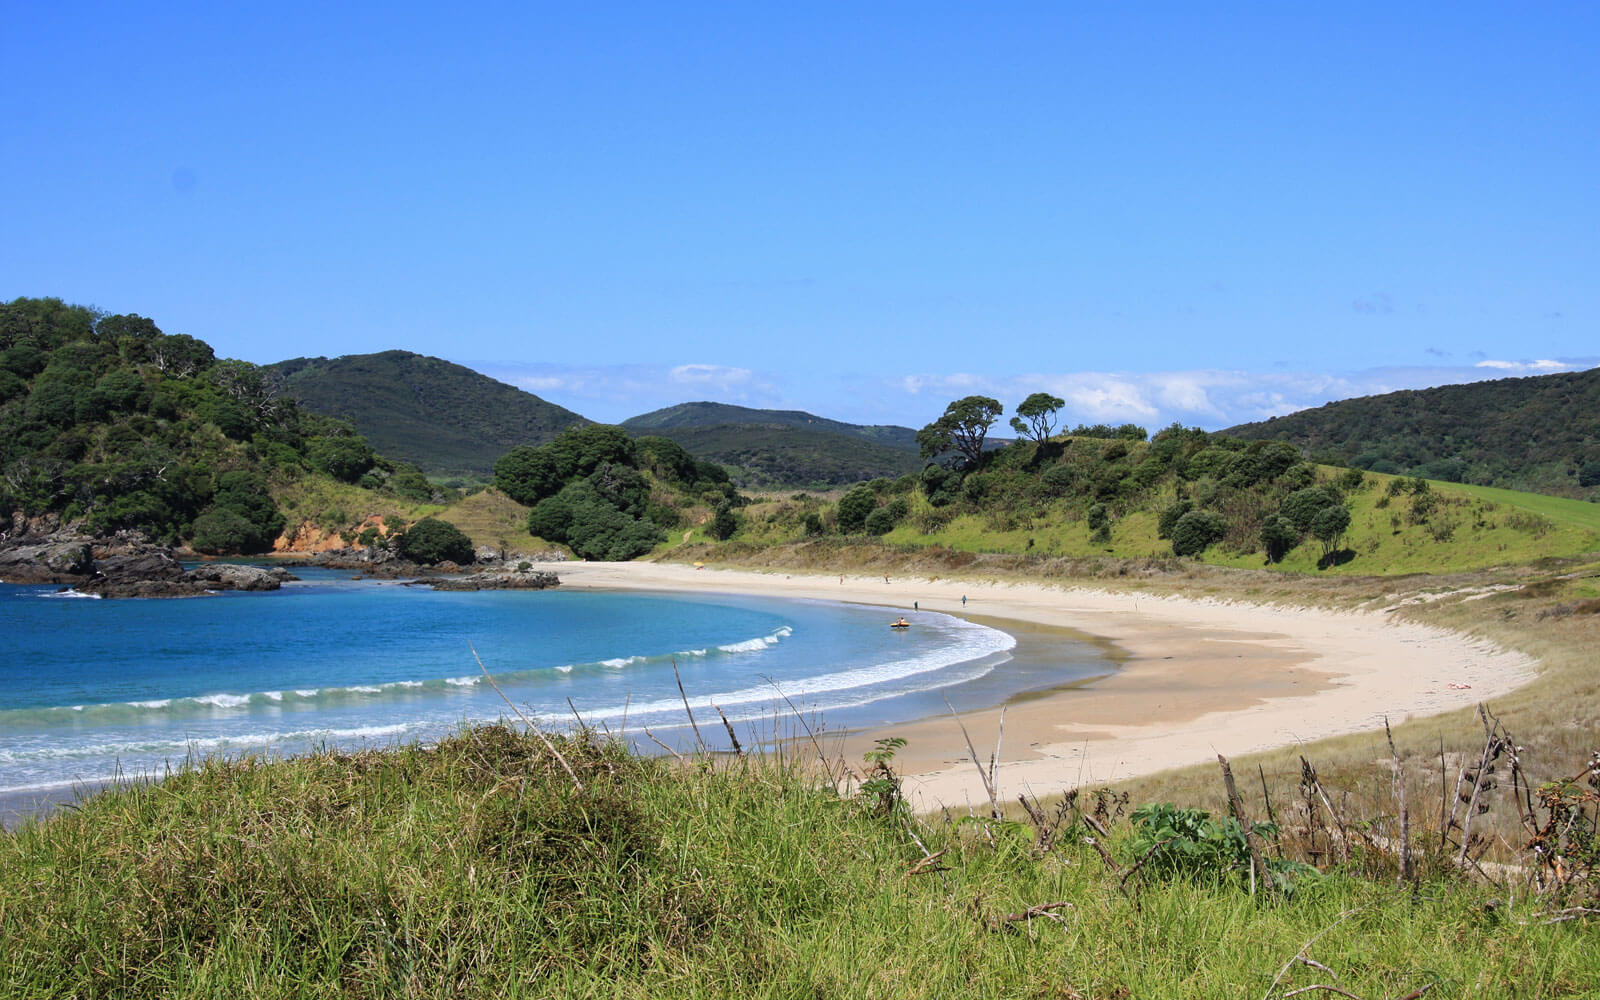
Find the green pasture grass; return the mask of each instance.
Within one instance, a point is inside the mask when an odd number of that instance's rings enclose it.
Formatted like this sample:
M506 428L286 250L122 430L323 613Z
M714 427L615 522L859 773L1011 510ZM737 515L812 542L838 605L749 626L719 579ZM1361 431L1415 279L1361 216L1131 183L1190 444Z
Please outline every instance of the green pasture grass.
M1590 919L1549 922L1546 900L1460 879L1432 879L1404 888L1342 869L1303 882L1291 898L1251 893L1236 876L1122 876L1076 835L1046 845L1018 824L914 819L834 786L792 758L640 758L596 739L556 737L554 744L496 727L462 732L434 746L346 754L326 752L286 761L210 761L154 784L117 788L0 840L0 996L151 997L1142 997L1281 997L1325 983L1357 996L1581 997L1600 990L1600 936ZM1124 871L1133 862L1118 824L1108 846Z
M1198 559L1212 565L1326 575L1381 575L1458 572L1600 550L1600 505L1537 494L1437 482L1429 484L1438 506L1426 522L1414 523L1407 519L1411 496L1388 497L1387 486L1392 476L1368 474L1368 484L1346 497L1353 519L1341 546L1346 557L1324 566L1322 547L1315 539L1306 539L1279 563L1268 565L1261 550L1234 553L1222 542L1207 549ZM1030 517L1004 511L960 515L941 528L924 534L917 526L917 514L928 509L919 497L911 516L882 539L890 545L936 545L960 551L1083 558L1098 556L1128 559L1170 556L1170 541L1158 538L1157 525L1162 500L1112 520L1109 543L1093 543L1087 523L1062 503ZM1338 470L1322 469L1326 479Z

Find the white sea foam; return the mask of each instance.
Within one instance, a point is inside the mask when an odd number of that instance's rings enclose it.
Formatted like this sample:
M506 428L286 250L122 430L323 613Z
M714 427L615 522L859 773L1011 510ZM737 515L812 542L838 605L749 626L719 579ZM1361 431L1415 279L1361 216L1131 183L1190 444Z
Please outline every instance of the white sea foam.
M554 668L557 672L565 673L571 673L573 669L573 665L559 665Z
M870 691L923 674L931 674L959 663L979 660L1009 651L1017 642L1008 632L963 622L953 631L955 640L921 656L787 680L781 686L782 694L792 699L817 697L855 689ZM770 683L688 698L690 707L711 710L713 705L727 711L739 706L765 707L778 697L778 692ZM683 699L662 698L652 701L632 704L630 710L638 717L654 713L682 713ZM621 716L623 705L587 711L594 718ZM860 705L877 699L881 694L873 693L848 702Z
M446 678L444 682L448 685L462 687L469 687L474 686L479 683L480 678L472 675L455 677Z
M350 692L366 694L377 693L381 692L381 687L374 685L353 685L342 689Z
M49 599L91 599L95 600L102 599L102 595L80 592L74 589L67 589L36 595L42 598Z
M209 705L220 708L235 708L247 705L250 699L250 695L239 695L223 693L218 693L196 697L192 700L198 703Z
M134 701L125 703L132 707L147 709L158 709L168 707L171 703L171 699L164 699L166 698L143 701ZM74 706L74 708L81 711L83 706Z

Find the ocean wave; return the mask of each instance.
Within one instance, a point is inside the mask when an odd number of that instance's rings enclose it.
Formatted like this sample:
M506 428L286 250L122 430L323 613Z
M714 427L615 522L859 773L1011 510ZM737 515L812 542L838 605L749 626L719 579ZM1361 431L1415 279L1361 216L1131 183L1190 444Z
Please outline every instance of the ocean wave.
M110 760L167 759L235 752L243 753L274 749L299 749L364 741L388 741L422 730L434 728L435 724L424 719L406 722L355 726L340 728L313 728L294 730L260 730L205 737L185 738L177 735L164 738L114 740L92 743L0 749L0 766L101 759Z
M825 698L838 707L863 704L898 692L894 688L917 676L932 675L961 664L978 664L977 673L984 673L1017 645L1012 635L989 627L963 622L953 633L954 640L918 656L788 680L781 685L781 695L793 700ZM773 701L780 698L780 688L768 683L687 698L690 709L724 710L734 722L755 717L766 711ZM681 696L585 710L585 716L594 719L620 718L625 711L638 718L657 714L682 715L684 701ZM557 711L539 717L540 723L559 723L563 717ZM857 698L842 698L840 693L854 690L868 692Z
M69 588L62 590L40 593L35 596L46 599L81 599L98 600L102 599L104 595L80 592L74 589Z
M45 725L70 718L74 725L98 723L114 724L173 718L198 718L245 714L255 710L279 712L299 708L317 708L369 700L417 698L477 687L482 676L466 675L454 677L397 680L383 683L251 692L214 692L193 696L135 700L124 702L6 710L0 711L0 729L9 726ZM677 659L718 655L739 656L768 649L792 635L792 628L783 625L766 636L704 649L615 657L592 662L496 672L493 676L497 683L518 683L577 672L610 671L666 664Z

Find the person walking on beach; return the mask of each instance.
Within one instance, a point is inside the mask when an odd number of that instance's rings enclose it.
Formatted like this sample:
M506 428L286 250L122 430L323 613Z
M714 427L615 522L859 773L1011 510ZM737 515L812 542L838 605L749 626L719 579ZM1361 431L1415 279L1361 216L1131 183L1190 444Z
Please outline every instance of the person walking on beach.
M917 601L913 601L913 606L914 612L919 611L919 605Z
M967 597L963 594L961 598L961 602L964 608L967 602Z

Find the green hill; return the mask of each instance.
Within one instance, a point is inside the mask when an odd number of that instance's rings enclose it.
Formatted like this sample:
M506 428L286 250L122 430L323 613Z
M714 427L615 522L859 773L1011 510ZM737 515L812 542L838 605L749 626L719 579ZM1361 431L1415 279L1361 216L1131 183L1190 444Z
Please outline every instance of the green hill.
M1409 390L1336 402L1261 422L1241 425L1222 432L1239 438L1284 440L1301 447L1321 461L1389 473L1589 499L1600 499L1600 368L1588 371Z
M922 466L913 429L889 425L854 425L795 410L763 410L709 402L691 402L630 418L621 425L632 434L666 436L697 457L728 466L742 485L758 487L830 487L883 477L894 477L918 470Z
M286 391L309 410L347 420L382 453L413 462L433 476L462 475L478 479L487 478L496 460L514 446L547 442L565 429L589 422L578 414L459 365L406 351L392 350L375 354L293 359L266 367L283 379Z
M438 500L442 496L415 467L386 460L343 421L309 412L279 393L271 374L248 362L217 358L209 344L189 336L165 334L152 320L136 315L109 315L51 298L21 298L0 305L0 515L71 524L95 536L134 528L163 543L186 542L203 552L250 553L268 550L281 533L308 519L346 528L355 502L375 510ZM341 491L350 501L337 510L309 498Z
M805 497L764 502L743 512L733 542L750 548L878 537L899 552L928 548L1068 560L1190 557L1213 565L1355 575L1451 572L1600 551L1600 505L1569 498L1387 475L1307 463L1298 448L1286 442L1238 439L1174 426L1147 442L1066 435L1044 443L1018 442L985 453L979 462L928 466L920 474L856 486L834 503Z

